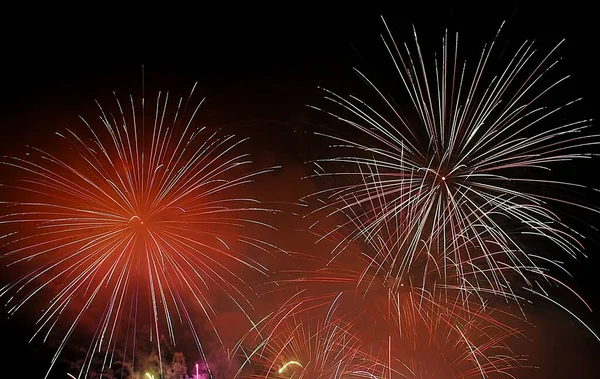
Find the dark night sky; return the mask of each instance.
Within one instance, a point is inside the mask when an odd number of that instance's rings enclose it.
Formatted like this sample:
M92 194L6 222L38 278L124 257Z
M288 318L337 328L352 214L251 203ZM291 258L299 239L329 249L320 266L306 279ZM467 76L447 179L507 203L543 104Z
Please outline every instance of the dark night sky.
M251 127L265 150L282 162L298 162L305 154L279 142L274 138L292 138L291 129L300 128L311 118L304 103L318 103L321 96L317 84L343 90L361 88L361 83L351 70L354 65L383 80L390 71L379 33L385 32L378 15L384 14L398 41L409 41L412 22L425 43L439 43L445 26L460 32L462 49L478 52L482 44L492 38L502 20L508 21L502 41L517 45L526 39L537 39L546 48L566 38L558 54L564 57L560 71L574 76L568 87L570 94L586 98L580 112L598 120L598 101L597 46L594 11L586 7L565 8L565 4L552 8L492 7L483 2L480 7L418 7L390 9L338 8L336 12L307 7L300 9L253 9L234 15L223 12L212 13L207 5L204 10L189 12L182 8L131 11L104 9L98 14L92 8L85 14L72 10L40 16L15 16L15 26L4 21L0 27L1 58L0 63L0 146L6 150L35 141L70 123L76 123L78 114L89 114L94 99L109 99L113 89L122 94L141 92L141 66L145 64L145 84L147 89L187 90L195 81L199 81L199 94L208 96L206 117L228 123L240 123ZM543 306L533 312L532 363L541 367L526 378L600 378L600 344L570 318L551 306ZM573 285L595 309L600 309L600 298L596 290L600 247L589 243L589 260L569 265L576 278ZM24 355L32 354L26 343L30 330L25 326L16 329L11 325L2 327L1 334L11 352L0 357L10 372L13 359L25 360ZM582 318L600 332L600 318L582 311ZM600 228L600 219L587 214L588 222ZM6 337L9 326L15 337L9 343ZM37 366L27 357L31 371ZM575 172L588 178L593 175Z

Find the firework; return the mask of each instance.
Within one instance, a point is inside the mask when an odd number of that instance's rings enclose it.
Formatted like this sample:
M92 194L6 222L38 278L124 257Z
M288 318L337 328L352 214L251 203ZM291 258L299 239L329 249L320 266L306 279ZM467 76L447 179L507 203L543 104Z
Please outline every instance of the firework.
M537 238L537 244L547 249L546 241L576 258L581 251L580 235L565 224L555 210L565 205L596 211L577 200L570 191L580 190L583 186L557 180L548 175L552 166L561 162L592 157L586 150L599 142L597 137L586 132L590 120L560 122L560 113L575 104L577 100L553 108L543 105L544 95L567 79L551 80L551 74L557 62L553 57L556 48L540 57L531 42L523 43L496 73L493 69L495 40L484 48L474 67L460 62L456 43L445 34L441 53L429 64L421 49L415 32L414 47L397 45L388 29L389 38L382 37L392 62L409 98L408 107L400 107L362 73L357 72L374 92L384 107L379 109L354 96L344 97L326 89L326 99L338 107L338 111L322 110L348 125L361 136L344 137L327 135L336 141L336 147L348 154L318 161L316 175L358 178L314 194L325 198L321 209L352 216L343 221L339 228L356 227L346 238L350 242L362 235L376 234L387 225L385 220L410 212L412 250L404 254L401 271L410 272L417 248L421 241L444 256L439 263L459 286L474 287L472 274L475 270L484 275L492 290L506 292L512 285L508 270L525 280L528 287L537 288L528 275L546 276L543 266L558 263L525 248L526 239Z
M436 311L423 312L421 308L415 308L419 311L403 315L411 320L411 329L402 333L397 329L390 329L387 343L382 344L372 369L375 377L383 379L402 378L412 378L419 379L443 377L452 378L485 378L489 377L506 378L513 378L515 369L522 366L522 358L515 355L508 345L508 340L513 334L509 329L505 329L491 314L481 309L476 312L470 311L467 319L457 306L449 313L441 308Z
M315 262L314 269L287 272L278 282L282 289L290 288L298 292L290 303L296 314L317 315L326 313L327 319L343 320L363 343L361 347L361 364L373 377L384 378L480 377L495 375L510 377L515 368L522 366L522 358L511 351L509 341L523 334L513 325L524 321L493 305L490 301L498 298L516 300L516 306L520 305L521 297L508 288L501 291L494 287L491 272L478 269L476 257L469 264L469 270L457 272L446 256L457 245L437 240L452 238L440 233L432 233L419 223L419 207L409 207L380 219L378 211L386 206L386 198L375 193L369 201L358 204L338 204L336 224L329 226L322 220L311 225L311 230L317 237L316 249L324 249L325 254L301 255L302 260ZM353 190L375 188L381 190L373 182L378 180L377 175L361 175L353 186ZM478 245L470 243L468 247L470 254L477 253ZM504 269L518 272L520 268L507 265ZM369 228L375 218L379 224L379 228Z
M34 148L24 157L6 157L3 164L19 170L19 180L7 187L0 223L7 229L2 257L9 266L24 274L2 288L10 315L29 304L41 311L36 335L46 336L52 332L64 332L51 365L55 362L73 334L86 321L96 329L79 376L85 376L85 369L95 352L109 351L117 346L135 351L136 335L149 312L150 339L156 342L159 357L162 334L175 343L177 322L188 327L202 355L200 327L212 326L212 332L220 337L212 321L217 311L216 299L221 303L227 300L246 314L251 307L250 292L243 275L264 275L268 270L257 261L257 254L273 251L271 245L252 236L253 227L269 227L258 214L271 211L243 193L246 186L258 175L272 170L252 171L248 154L239 151L245 139L194 126L194 119L202 103L188 107L193 91L189 97L170 101L169 94L159 93L154 105L131 97L124 103L117 98L113 113L98 105L100 116L94 123L84 120L83 131L66 130L57 134L59 140L51 150Z
M296 317L295 313L285 306L264 319L258 334L249 341L244 341L247 345L244 355L247 357L236 377L241 378L335 378L344 379L359 378L363 370L359 363L361 341L349 332L343 323L327 321L320 318L312 318Z
M281 312L307 319L324 316L325 322L344 323L362 343L353 358L354 372L367 372L378 378L430 378L441 374L453 377L486 377L491 374L510 376L511 370L522 365L522 359L509 349L509 340L521 336L521 331L512 324L524 321L492 305L487 299L489 290L485 287L470 286L467 292L464 286L457 285L457 278L444 274L440 256L428 250L429 245L425 243L415 250L410 247L412 228L398 226L411 224L393 217L375 234L371 233L345 247L331 259L326 259L320 254L297 254L299 260L314 263L314 269L290 270L281 273L277 280L279 291L289 290L294 293L283 307ZM348 242L345 235L338 229L333 232L324 232L326 239L317 234L321 245L326 241L331 243L333 252L339 245L339 241ZM413 269L410 275L399 275L408 250L414 252Z
M509 377L514 369L522 366L523 358L515 354L509 347L511 340L521 336L521 332L511 325L518 319L491 306L482 306L478 298L474 300L453 296L445 291L427 292L420 286L401 283L397 285L382 279L354 269L349 265L338 265L333 263L319 271L299 273L299 278L287 282L281 281L280 285L290 284L298 293L280 310L291 319L310 320L321 315L326 323L344 325L360 343L347 350L343 360L346 376L335 376L330 373L326 377L339 377L404 378L462 377L466 378L487 377L492 374ZM289 361L312 362L305 354L274 354L283 357L279 365ZM341 261L352 262L347 255Z

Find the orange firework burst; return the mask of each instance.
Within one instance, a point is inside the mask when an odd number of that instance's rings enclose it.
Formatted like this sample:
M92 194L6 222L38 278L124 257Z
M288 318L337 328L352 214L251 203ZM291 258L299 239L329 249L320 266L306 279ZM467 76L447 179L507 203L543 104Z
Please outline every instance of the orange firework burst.
M187 325L201 353L199 325L209 324L218 338L213 319L217 311L216 300L227 300L245 313L251 305L243 275L247 271L265 275L266 270L250 252L271 252L271 245L250 235L253 226L268 227L256 214L271 211L240 192L257 176L274 168L250 172L248 154L238 151L244 139L192 125L202 102L188 110L189 97L177 99L175 107L170 107L169 94L160 94L152 107L130 96L126 104L116 99L115 112L109 112L98 105L101 117L95 122L84 122L86 128L81 133L69 130L59 133L55 151L33 148L25 158L10 157L2 163L20 171L20 181L7 187L1 223L8 229L3 247L3 259L24 274L2 288L0 295L9 296L7 303L10 315L31 302L42 311L36 334L49 333L60 325L68 325L52 362L52 367L75 330L86 320L92 320L96 330L86 360L91 361L93 352L114 349L119 342L135 340L138 321L146 313L140 311L142 304L148 304L151 338L156 340L159 356L161 334L165 333L175 342L175 321ZM202 315L200 323L195 315Z

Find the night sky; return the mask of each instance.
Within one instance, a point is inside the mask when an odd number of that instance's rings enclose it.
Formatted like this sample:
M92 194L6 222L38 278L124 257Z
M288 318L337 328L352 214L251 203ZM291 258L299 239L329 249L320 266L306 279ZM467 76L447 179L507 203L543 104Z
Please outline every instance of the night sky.
M594 10L586 7L568 8L569 3L554 7L534 8L482 5L477 7L398 6L396 10L340 6L336 11L303 6L239 10L234 13L212 11L208 5L200 5L198 10L174 9L101 9L53 11L47 14L15 16L14 25L2 21L0 39L2 46L0 108L1 147L3 155L17 151L22 146L43 141L55 131L78 122L78 115L94 115L94 99L110 101L113 91L123 95L141 92L143 70L145 91L153 93L160 89L185 93L198 81L198 96L207 97L206 107L199 119L205 123L239 130L252 138L253 154L266 163L285 165L272 191L288 192L283 197L293 198L301 192L291 179L303 170L303 162L310 158L312 145L301 140L295 131L315 129L315 117L305 104L322 104L320 85L342 92L357 93L366 88L351 69L356 66L380 83L394 74L379 35L385 31L379 16L385 17L397 41L411 41L413 23L427 51L438 50L445 27L460 33L459 41L462 51L478 54L483 43L490 41L503 19L507 22L500 41L513 47L528 39L536 39L547 50L565 37L567 42L557 52L563 58L558 71L573 75L566 89L566 97L585 97L578 110L582 117L598 119L597 29ZM564 312L548 304L541 304L531 310L529 335L534 342L522 341L532 365L541 367L521 376L525 378L600 378L600 342ZM2 377L41 377L50 362L38 345L26 345L34 326L24 320L2 321ZM566 264L575 277L570 283L595 310L600 310L600 297L597 283L600 246L589 240L586 245L589 258ZM588 325L600 333L600 319L565 295L566 301ZM594 185L597 168L578 166L569 179ZM600 217L587 213L579 216L596 228L600 227ZM588 198L589 202L600 205L600 199ZM590 239L599 240L599 236L590 231ZM64 378L58 371L55 377Z

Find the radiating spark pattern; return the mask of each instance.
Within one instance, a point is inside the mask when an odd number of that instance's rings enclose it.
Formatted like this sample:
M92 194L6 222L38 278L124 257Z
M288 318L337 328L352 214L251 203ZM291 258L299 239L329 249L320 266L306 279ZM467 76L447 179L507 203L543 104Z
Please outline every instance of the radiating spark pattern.
M512 377L514 369L522 365L522 358L514 354L508 346L509 340L521 336L521 332L513 324L522 320L491 305L489 300L499 297L518 301L506 304L517 309L523 299L510 288L496 289L490 279L491 271L478 268L475 260L469 263L470 272L457 273L445 255L448 250L458 248L453 244L438 243L437 239L446 237L440 233L426 233L418 222L420 215L418 207L410 207L377 220L380 226L375 229L370 226L379 209L386 208L386 198L375 193L369 201L347 206L338 203L337 224L329 226L321 219L310 227L316 237L315 254L295 253L297 259L305 262L314 261L311 269L287 270L277 277L278 290L296 291L287 304L289 312L297 317L317 317L324 314L326 321L345 322L361 342L358 365L376 378L409 378L462 377L467 378ZM362 175L354 188L370 188L377 179L375 175ZM506 265L504 270L518 272L525 268ZM478 246L471 243L469 250L476 253ZM328 251L332 252L330 256L322 255Z
M252 233L255 228L271 228L259 214L272 211L243 193L256 176L274 169L251 171L248 154L239 151L244 139L193 125L201 103L189 108L193 88L188 99L169 100L169 94L159 93L155 105L130 97L126 103L117 98L113 113L98 104L100 118L92 122L84 121L83 133L70 130L58 133L59 140L53 149L32 148L25 158L7 156L2 163L19 171L19 182L3 188L8 192L0 222L7 230L2 258L8 265L26 273L1 289L11 315L31 303L41 312L36 334L45 338L52 332L64 333L52 362L53 366L65 346L84 321L96 326L87 356L78 377L84 377L95 352L114 349L119 344L135 353L136 334L149 312L150 337L155 343L161 358L161 335L166 335L174 344L178 325L186 326L203 355L200 330L211 324L215 335L220 336L212 321L219 309L213 304L226 301L246 313L252 306L251 289L245 282L244 275L265 275L268 271L257 259L257 254L270 253L275 248Z
M568 78L553 79L555 49L540 57L531 42L524 43L507 60L504 54L495 63L494 47L497 38L482 51L474 67L466 64L458 56L458 35L454 41L445 34L441 53L429 64L414 33L414 46L397 46L386 23L388 37L381 37L408 97L401 106L357 69L382 106L374 106L355 96L343 96L324 88L326 100L334 107L315 108L351 127L336 134L316 133L334 141L335 157L315 161L315 177L326 180L327 186L304 199L320 201L308 217L317 217L310 228L318 234L319 241L332 240L331 255L316 271L295 271L296 278L280 280L299 292L292 303L297 314L327 314L327 319L346 321L364 342L365 371L377 378L467 378L512 377L523 360L508 348L508 341L521 332L503 322L517 318L490 305L500 297L506 308L519 310L532 295L552 301L543 287L544 281L567 287L548 270L562 265L541 252L553 246L575 258L582 252L581 235L559 217L562 208L573 207L597 213L597 209L581 202L584 186L554 179L550 174L557 164L590 157L600 139L587 131L591 120L564 122L562 113L575 106L577 99L552 108L552 100L544 104L549 92ZM502 68L494 73L497 63Z
M391 329L387 344L383 343L373 370L374 376L381 379L404 378L425 379L440 378L514 378L514 369L522 365L522 358L515 355L507 344L507 339L511 336L510 332L496 327L497 322L483 312L476 316L471 311L469 320L457 314L447 314L442 311L437 313L417 311L412 315L410 336L400 334L398 329Z
M544 96L568 78L551 79L557 60L553 56L557 47L548 54L539 56L532 42L523 43L502 65L499 71L492 69L496 40L484 48L475 65L471 66L459 60L457 36L455 42L446 35L442 42L442 52L430 63L421 48L415 31L414 47L397 45L388 28L389 38L382 37L392 62L408 96L406 107L399 106L363 74L358 72L382 103L382 110L354 96L345 97L325 89L326 97L339 111L317 108L337 118L358 133L347 137L328 135L345 154L317 162L317 176L352 177L359 179L313 194L325 198L322 209L353 216L339 227L361 226L347 236L349 243L365 234L375 234L386 225L387 219L409 212L412 248L403 256L398 275L409 275L418 245L423 243L444 256L438 264L467 289L478 285L471 273L480 272L494 291L507 292L513 282L505 273L516 270L530 288L537 288L527 275L544 273L542 267L549 259L529 250L524 239L537 238L537 246L549 242L575 258L581 251L580 235L564 223L556 211L562 206L572 206L596 212L570 193L581 190L584 186L556 180L548 175L552 166L562 162L591 157L590 148L598 144L598 137L587 132L590 121L561 122L561 112L574 106L578 99L556 107L543 105Z
M388 250L370 251L366 245L358 249L348 248L333 261L328 262L317 257L306 255L297 258L305 260L313 259L322 263L322 269L284 273L294 278L278 281L281 288L290 288L297 292L283 308L296 317L309 319L323 314L326 322L343 322L361 342L353 357L354 372L367 372L375 378L422 378L449 377L479 378L494 375L501 377L512 377L512 370L521 366L523 359L512 352L508 346L509 339L520 337L522 333L512 324L523 321L491 306L475 288L468 293L432 280L423 285L426 272L417 273L415 277L400 282L390 275L394 256Z
M314 318L297 317L289 308L283 307L263 320L259 333L252 338L245 340L242 344L249 344L246 348L246 360L236 377L241 378L292 378L296 379L303 378L330 378L349 379L358 377L355 372L360 369L359 361L360 351L360 340L351 334L341 323L327 322L322 319Z

